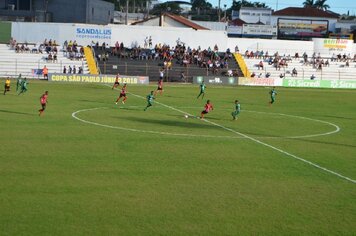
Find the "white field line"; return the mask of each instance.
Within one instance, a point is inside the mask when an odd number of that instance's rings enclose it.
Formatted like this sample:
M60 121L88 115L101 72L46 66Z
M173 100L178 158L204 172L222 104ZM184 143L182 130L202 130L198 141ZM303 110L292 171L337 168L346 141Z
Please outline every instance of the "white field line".
M82 112L91 111L101 109L107 109L107 107L97 107L99 108L95 108L85 109L79 110L72 113L72 117L84 123L113 129L117 129L122 130L135 132L146 133L163 135L180 136L194 137L213 138L219 138L236 139L241 138L243 137L229 136L224 136L204 135L198 135L181 133L177 133L163 132L147 130L141 130L137 129L127 128L116 126L107 125L82 119L76 115Z
M263 114L276 115L301 119L308 120L333 126L335 129L331 131L323 133L311 134L296 136L281 136L277 137L271 136L255 137L257 138L264 139L279 139L283 138L288 139L294 139L307 138L323 136L330 135L336 133L340 131L340 127L337 125L330 122L325 121L306 117L293 115L283 114L285 113L279 113L265 112L246 110L241 110L244 112L256 113ZM183 108L190 109L198 109L202 107L179 107L179 109L185 109ZM140 106L128 106L127 107L137 108Z
M356 184L356 180L354 180L350 178L328 169L312 162L304 159L295 155L278 148L263 142L257 139L231 129L223 126L214 122L210 121L206 119L202 119L202 121L204 121L213 125L221 128L231 132L262 145L270 148L281 153L310 165L315 167L326 172ZM168 108L184 114L192 115L188 113L178 109L162 103L156 101L155 103L156 103ZM145 99L144 97L131 93L130 94L132 95L140 98Z

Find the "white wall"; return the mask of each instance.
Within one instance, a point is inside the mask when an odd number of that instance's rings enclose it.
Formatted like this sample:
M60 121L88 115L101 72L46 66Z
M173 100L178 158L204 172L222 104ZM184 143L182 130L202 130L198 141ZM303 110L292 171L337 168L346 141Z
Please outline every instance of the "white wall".
M26 41L31 43L42 42L45 38L55 40L60 44L67 40L76 40L81 45L87 45L93 41L105 42L113 46L116 41L125 43L124 45L130 47L135 40L139 46L144 46L144 40L147 36L151 36L153 44L164 43L174 47L178 38L192 48L196 48L199 46L204 49L209 47L213 48L216 43L219 47L219 50L224 51L229 48L233 51L237 44L241 53L247 50L262 50L267 51L271 54L277 51L281 54L288 54L292 55L296 52L302 53L307 52L310 56L314 49L314 45L312 41L271 40L265 39L232 38L228 38L226 32L222 31L200 30L195 30L188 28L160 27L146 26L107 25L107 26L96 25L74 24L12 22L12 37L19 42L24 42ZM78 34L77 29L93 29L98 34ZM356 54L356 47L354 43L353 49ZM99 39L94 37L102 37Z
M292 57L297 51L300 55L306 52L310 55L313 51L313 41L298 41L284 40L258 39L236 38L229 38L227 46L232 50L234 50L235 46L238 46L241 53L243 53L247 50L251 51L263 50L264 52L268 51L270 55L278 51L280 55L286 54L286 55L290 54Z
M249 8L245 9L242 8L240 11L239 15L241 20L245 21L247 23L256 23L260 21L264 23L265 24L271 24L272 10L268 9L253 9ZM267 14L269 15L264 15Z
M169 17L165 16L164 18L163 25L165 27L174 27L181 28L185 28L188 26L185 26L185 25L174 20ZM178 30L180 30L179 28Z

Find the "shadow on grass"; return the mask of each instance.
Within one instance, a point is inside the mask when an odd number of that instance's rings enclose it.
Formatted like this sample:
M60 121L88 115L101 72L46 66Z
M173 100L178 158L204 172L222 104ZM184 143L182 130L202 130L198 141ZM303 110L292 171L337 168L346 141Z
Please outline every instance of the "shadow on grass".
M36 114L28 113L14 111L4 110L0 110L0 112L5 113L15 114L24 115L33 116Z
M329 145L342 146L346 147L355 148L356 146L356 145L345 144L341 143L330 142L322 141L313 140L305 139L294 139L292 140L296 140L303 141L312 143L323 144Z
M202 123L194 123L188 121L190 120L185 121L169 120L165 120L151 119L140 117L125 117L125 120L129 120L135 122L145 123L146 124L161 125L173 127L182 127L192 129L208 129L221 130L221 128L210 124ZM197 119L195 118L189 118L192 119Z
M97 103L106 104L111 104L109 102L105 102L94 100L87 100L83 99L78 101L83 102ZM114 99L113 102L112 104L114 104Z
M331 118L343 119L350 120L354 120L354 118L346 117L335 116L326 115L322 117L326 117Z

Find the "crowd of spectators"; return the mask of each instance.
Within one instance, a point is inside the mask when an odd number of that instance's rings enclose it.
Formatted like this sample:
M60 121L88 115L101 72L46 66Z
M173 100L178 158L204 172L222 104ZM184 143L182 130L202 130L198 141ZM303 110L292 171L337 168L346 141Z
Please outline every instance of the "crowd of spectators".
M243 56L247 59L260 59L259 63L254 65L258 70L262 70L266 69L263 63L265 63L271 66L276 69L274 70L280 71L282 68L284 72L280 74L280 78L285 78L285 73L289 74L293 77L298 77L298 70L294 67L292 71L286 70L288 69L288 65L293 59L298 61L302 66L310 66L317 71L321 71L325 67L329 67L331 62L345 62L345 64L339 64L340 67L349 67L351 61L356 62L356 53L352 59L351 54L333 54L331 58L323 58L318 54L314 53L310 57L305 51L301 57L299 53L295 53L294 58L290 55L284 55L282 56L277 52L271 55L266 51L265 53L263 50L259 51L252 51L246 50ZM263 73L257 73L253 72L251 76L254 77L263 77ZM268 71L264 77L267 78L271 75Z
M81 66L77 68L75 65L71 66L69 65L67 69L67 66L63 66L63 69L62 73L65 74L83 74L83 68Z
M84 50L83 46L79 46L75 39L74 41L70 40L68 43L67 39L63 44L63 50L64 56L65 56L71 60L83 60L84 56Z
M100 44L98 43L92 43L92 45L96 50L96 57L98 61L108 61L111 56L133 60L146 60L157 61L159 66L161 66L165 69L169 70L177 65L181 67L187 67L194 65L212 72L214 74L222 73L231 75L236 73L229 69L229 61L232 57L232 54L229 49L221 53L217 45L212 48L202 49L199 46L197 49L187 46L178 39L176 46L172 47L170 45L158 43L153 48L143 48L139 46L135 46L130 49L124 47L123 43L116 42L114 47L110 47L105 43Z

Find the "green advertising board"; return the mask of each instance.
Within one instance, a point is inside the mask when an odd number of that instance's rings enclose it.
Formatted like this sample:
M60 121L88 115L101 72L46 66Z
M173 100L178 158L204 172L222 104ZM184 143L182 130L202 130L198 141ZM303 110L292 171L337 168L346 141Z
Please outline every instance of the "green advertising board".
M284 79L283 82L283 86L286 87L295 87L316 88L335 88L352 89L356 89L356 80L313 80L293 79Z

